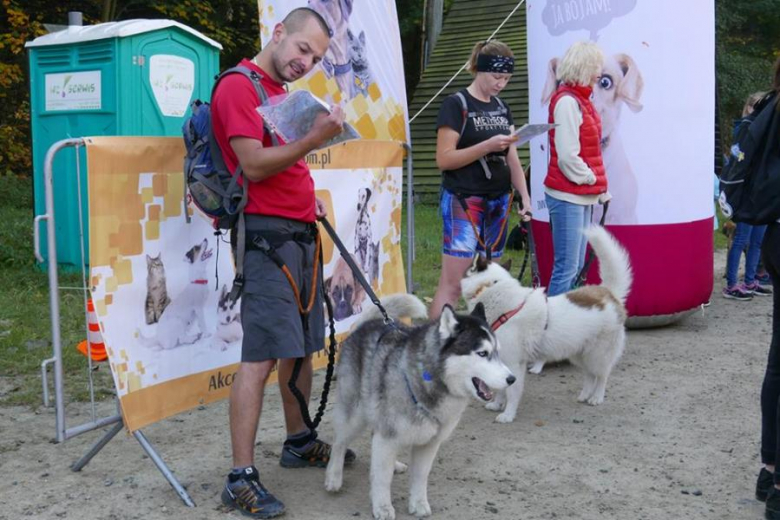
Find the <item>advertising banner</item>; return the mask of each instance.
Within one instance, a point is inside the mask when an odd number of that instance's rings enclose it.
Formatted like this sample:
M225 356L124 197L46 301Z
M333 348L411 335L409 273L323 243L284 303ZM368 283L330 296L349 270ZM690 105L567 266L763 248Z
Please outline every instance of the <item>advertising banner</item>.
M714 48L714 0L693 0L685 3L685 16L680 13L680 4L671 0L527 0L530 122L548 122L550 97L557 87L555 67L574 41L594 40L603 52L606 60L591 97L602 123L601 147L611 199L605 223L628 249L635 271L635 284L628 304L631 315L670 314L699 305L709 298L712 280L712 245L715 79ZM549 159L549 138L534 139L531 144L531 185L535 233L540 242L539 255L543 281L548 280L553 258L544 185ZM658 294L662 287L675 287L674 294ZM601 207L595 207L594 222L601 216Z
M226 296L231 287L234 273L230 246L225 236L215 236L211 223L191 205L185 206L182 167L184 148L181 138L104 137L87 139L90 239L90 287L126 425L132 431L184 410L227 397L240 359L241 344L240 303L231 306ZM395 142L352 141L316 152L310 159L318 196L325 201L331 222L375 288L380 295L405 291L400 244L402 148ZM345 264L326 235L323 240L325 284L336 308L336 330L339 335L346 333L360 312L372 303L344 270ZM324 351L315 357L315 367L323 367L328 360ZM329 169L331 163L342 163L340 170Z

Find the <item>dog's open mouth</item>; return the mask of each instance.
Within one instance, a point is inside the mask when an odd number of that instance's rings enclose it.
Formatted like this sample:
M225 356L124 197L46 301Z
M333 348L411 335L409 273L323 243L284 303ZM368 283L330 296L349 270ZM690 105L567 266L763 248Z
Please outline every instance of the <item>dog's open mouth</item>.
M476 390L478 397L486 401L490 401L493 397L493 393L484 381L476 377L472 377L472 382Z

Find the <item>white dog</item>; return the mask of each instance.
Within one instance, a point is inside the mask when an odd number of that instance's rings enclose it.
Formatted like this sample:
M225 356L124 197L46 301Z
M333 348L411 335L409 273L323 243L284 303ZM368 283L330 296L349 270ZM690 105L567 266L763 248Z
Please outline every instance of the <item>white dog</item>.
M462 293L470 309L481 302L485 307L486 318L502 346L501 357L518 379L504 394L498 393L494 401L485 406L492 410L505 410L495 419L499 422L510 422L514 420L522 395L526 363L534 361L556 361L567 359L584 370L584 384L578 400L595 406L603 402L608 377L624 349L626 312L624 304L632 283L632 275L627 253L606 230L598 226L593 226L584 231L599 260L599 270L602 281L601 286L586 286L548 299L542 290L523 287L505 268L478 257L461 282Z
M208 248L208 242L206 238L202 242L189 249L183 259L188 264L189 283L171 302L163 312L156 326L155 334L151 337L144 337L139 329L137 333L138 337L149 347L160 349L171 349L183 344L191 344L201 339L209 336L204 315L203 303L207 300L209 294L207 268L208 264L207 260L211 257L213 250ZM190 334L187 333L193 324L197 324L198 332Z
M628 158L625 152L619 130L619 125L622 108L624 104L634 113L640 112L644 106L639 102L644 86L643 78L634 60L625 53L606 57L602 73L593 90L593 103L601 118L602 124L601 148L608 181L608 188L612 196L605 224L637 224L636 208L638 197L637 181ZM547 105L558 85L556 75L558 59L553 57L548 64L548 73L542 96L542 104ZM594 221L600 221L602 207L597 205L594 209Z

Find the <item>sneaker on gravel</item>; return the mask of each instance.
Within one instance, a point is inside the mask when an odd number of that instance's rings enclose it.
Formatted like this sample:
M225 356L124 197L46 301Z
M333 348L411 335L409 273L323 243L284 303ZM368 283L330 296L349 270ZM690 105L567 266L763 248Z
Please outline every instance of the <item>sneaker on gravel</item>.
M771 286L772 283L770 275L768 273L764 272L763 274L757 274L755 278L755 281L759 283L761 285L767 285Z
M769 489L766 500L765 517L768 520L780 520L780 491L773 484Z
M752 284L743 284L742 290L756 296L771 296L773 293L772 289L763 286L755 280Z
M723 289L723 297L729 299L744 301L752 300L753 296L752 294L747 292L743 289L741 285L731 287L727 287Z
M279 465L286 468L326 467L330 459L331 449L331 445L316 438L314 438L302 447L297 448L286 442L283 447ZM350 465L355 461L356 457L354 451L347 449L345 456L345 465Z
M285 505L273 495L261 484L257 470L254 466L246 467L240 474L231 473L228 477L221 496L223 504L235 509L245 516L258 519L268 519L280 516L285 513Z

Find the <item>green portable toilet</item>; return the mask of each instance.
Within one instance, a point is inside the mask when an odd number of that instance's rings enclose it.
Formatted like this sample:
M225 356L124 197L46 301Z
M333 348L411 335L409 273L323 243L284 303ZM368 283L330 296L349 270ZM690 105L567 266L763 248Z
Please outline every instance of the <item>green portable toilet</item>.
M29 50L35 215L45 214L44 158L51 145L62 139L93 136L180 136L183 121L189 114L189 104L194 99L208 99L219 67L220 44L189 27L175 21L138 19L88 26L72 25L63 30L42 36L26 44ZM82 147L78 163L75 148L65 148L56 154L53 170L57 257L59 265L80 268L82 259L79 199L81 200L84 244L83 262L88 264L88 210L85 154ZM46 225L41 225L41 253L47 258Z

